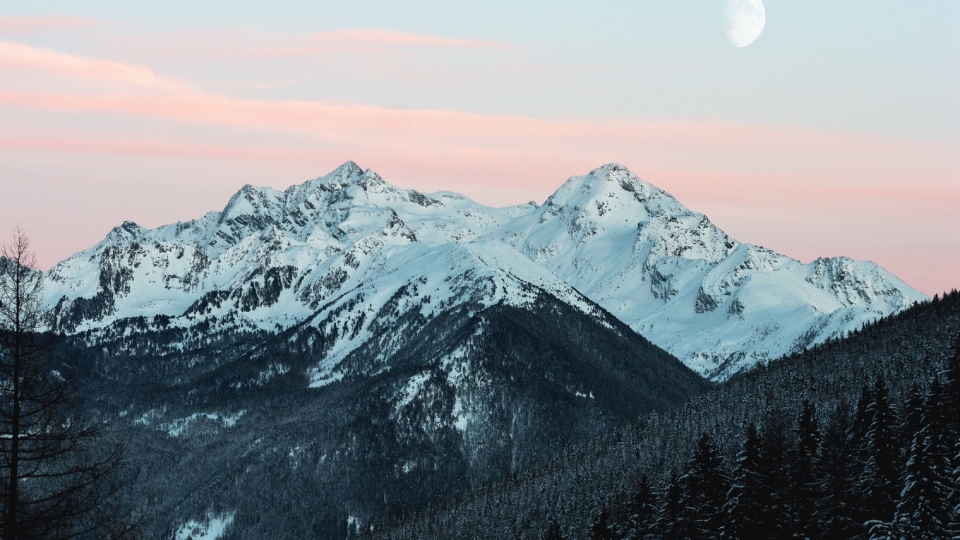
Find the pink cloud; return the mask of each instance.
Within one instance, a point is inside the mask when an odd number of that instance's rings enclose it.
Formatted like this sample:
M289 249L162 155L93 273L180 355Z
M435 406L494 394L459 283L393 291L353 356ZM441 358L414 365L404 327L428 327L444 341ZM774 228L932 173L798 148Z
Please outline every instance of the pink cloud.
M0 136L0 146L9 150L13 149L55 153L104 154L130 156L143 156L185 159L244 160L273 161L301 161L309 158L301 151L270 148L254 148L211 144L179 143L174 141L134 139L114 136L58 136Z
M91 138L90 134L7 138L5 145L38 150L194 158L313 162L320 156L388 164L407 179L423 181L423 162L442 170L458 170L459 179L482 191L510 189L519 170L533 191L544 189L558 178L611 161L633 162L646 168L636 171L663 182L676 176L678 186L695 185L698 192L716 191L721 198L732 184L748 190L748 194L811 195L822 201L877 197L898 200L921 197L935 205L945 197L958 201L954 181L960 159L954 150L913 143L782 128L711 122L653 122L637 120L548 120L447 111L401 110L361 105L344 105L297 101L267 101L199 93L88 95L0 91L0 102L9 107L58 113L105 114L151 121L173 122L184 130L213 129L219 144L158 140L149 127L128 137ZM258 140L229 142L231 129L260 134ZM439 177L426 188L448 188ZM277 142L276 132L289 133ZM909 187L901 179L913 175ZM800 171L790 177L784 170ZM854 166L847 162L858 155Z
M187 84L169 77L161 77L147 67L62 53L13 42L0 42L0 68L33 71L103 82L120 83L146 89L168 91L182 91L188 88Z
M356 52L379 56L388 55L406 55L433 51L494 50L508 50L517 48L517 44L488 40L466 39L372 29L348 29L329 32L318 32L294 35L256 30L221 29L197 31L179 32L160 43L145 48L140 54L164 56L172 54L193 59L200 57L239 60L259 60L281 58L303 58L327 56L336 54Z
M939 151L937 147L884 139L806 130L710 121L655 122L640 120L599 120L593 119L547 120L505 115L486 115L454 111L392 109L358 104L337 104L303 101L273 101L215 95L201 92L182 92L158 94L79 95L59 93L0 90L0 99L5 105L76 112L109 113L169 119L183 122L241 126L249 128L303 132L344 143L373 144L379 142L409 146L431 141L477 150L508 143L529 149L545 144L562 146L575 145L641 144L659 147L701 147L733 150L740 149L838 154L854 151ZM161 79L155 86L165 86ZM150 73L144 80L153 81Z
M407 145L441 141L477 151L506 143L529 150L548 145L587 147L633 144L661 147L694 147L840 154L855 151L891 152L944 151L954 150L874 137L784 127L738 124L720 121L650 121L639 119L540 119L518 116L481 114L444 110L403 110L359 104L339 104L314 101L250 99L207 93L184 81L159 75L147 67L62 53L16 43L0 42L0 68L41 72L76 79L120 84L124 86L119 92L77 93L52 92L39 89L0 89L2 103L13 106L79 112L108 113L175 120L182 122L240 126L256 129L282 130L313 134L335 142L370 144L378 142ZM352 36L359 40L440 43L456 40L379 31L347 31L330 34Z
M102 24L102 22L95 19L67 16L56 16L54 17L0 17L0 33L26 33L67 30L68 29L89 28Z

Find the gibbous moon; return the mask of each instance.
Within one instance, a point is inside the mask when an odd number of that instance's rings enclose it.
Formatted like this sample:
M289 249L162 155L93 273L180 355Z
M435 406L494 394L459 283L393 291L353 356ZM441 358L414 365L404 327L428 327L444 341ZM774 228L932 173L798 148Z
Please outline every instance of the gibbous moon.
M765 26L765 10L761 0L726 0L724 11L727 36L732 45L739 48L750 44L758 38Z

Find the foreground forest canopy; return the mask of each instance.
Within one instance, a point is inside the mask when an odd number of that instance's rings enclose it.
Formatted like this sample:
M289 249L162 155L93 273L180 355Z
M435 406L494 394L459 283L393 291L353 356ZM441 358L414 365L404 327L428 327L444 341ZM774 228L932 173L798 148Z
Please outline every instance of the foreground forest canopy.
M759 367L666 413L648 415L629 427L604 434L542 465L464 493L426 511L394 514L364 533L381 540L478 538L561 539L786 538L954 538L960 535L960 442L960 294L954 291L815 348Z

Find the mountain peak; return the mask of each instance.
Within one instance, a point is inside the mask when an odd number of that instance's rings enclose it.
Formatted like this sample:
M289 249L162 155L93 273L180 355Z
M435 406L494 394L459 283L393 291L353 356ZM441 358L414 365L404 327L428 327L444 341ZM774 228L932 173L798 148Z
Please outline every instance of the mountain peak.
M125 244L129 242L138 240L146 230L135 222L129 221L124 221L120 226L114 227L106 237L104 241L112 245Z
M282 194L276 190L268 187L260 187L246 184L236 193L230 199L221 214L221 223L243 216L263 216L267 215L274 216L279 208Z
M363 169L353 161L347 161L328 174L314 180L322 180L326 184L336 183L342 185L350 185L359 183L365 175Z
M335 169L331 174L338 174L346 177L355 176L363 173L363 169L357 164L353 160L349 160L344 163Z
M285 208L295 208L305 200L318 192L331 191L336 191L353 186L359 186L364 189L370 183L386 183L372 170L365 171L353 161L347 161L329 173L306 181L301 184L291 186L285 190Z
M625 166L620 164L612 163L591 172L590 175L601 178L607 182L616 184L622 190L631 193L639 200L644 201L653 198L671 201L679 205L675 198L665 191L643 180Z
M642 180L622 164L611 163L590 171L587 175L570 177L544 204L545 212L554 215L563 214L572 219L584 218L605 221L611 220L644 221L655 215L677 216L691 214L673 196L657 187Z

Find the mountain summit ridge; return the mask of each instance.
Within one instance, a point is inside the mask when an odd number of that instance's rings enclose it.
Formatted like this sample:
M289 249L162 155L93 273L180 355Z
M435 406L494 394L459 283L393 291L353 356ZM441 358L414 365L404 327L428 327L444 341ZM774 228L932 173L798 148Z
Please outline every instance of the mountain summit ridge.
M701 214L686 208L675 197L638 177L621 164L609 164L566 181L543 203L490 208L451 191L426 194L392 185L350 160L328 174L282 190L244 185L222 209L194 220L146 230L129 221L111 231L102 242L59 263L48 272L48 302L54 313L53 325L64 332L98 329L124 318L165 316L178 325L213 324L285 329L313 315L320 305L350 297L372 313L383 307L370 299L416 284L420 301L460 302L488 294L502 302L514 297L471 282L483 275L509 289L526 280L589 313L594 302L704 376L720 381L744 368L846 333L868 321L903 309L926 297L872 262L825 257L806 264L764 248L735 241ZM500 265L492 275L483 260ZM194 309L198 302L206 302L206 312Z

